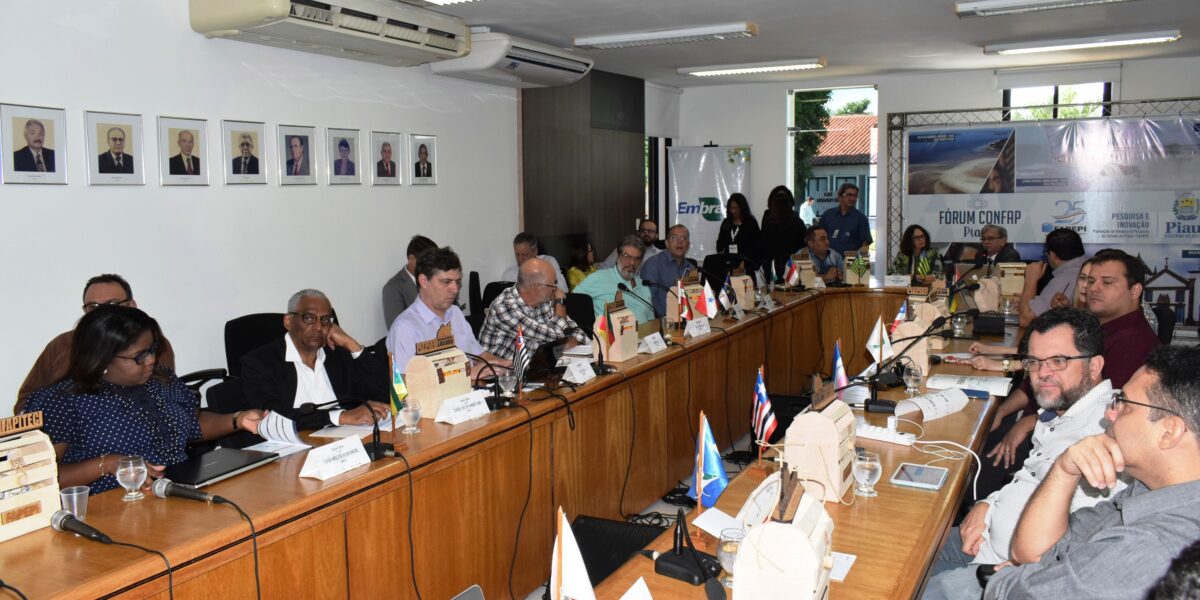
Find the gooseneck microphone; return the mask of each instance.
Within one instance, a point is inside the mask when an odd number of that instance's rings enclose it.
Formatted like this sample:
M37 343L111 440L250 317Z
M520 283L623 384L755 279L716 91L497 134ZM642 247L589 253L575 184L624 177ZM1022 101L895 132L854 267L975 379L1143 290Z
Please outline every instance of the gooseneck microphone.
M211 503L229 503L226 499L220 496L210 494L188 487L177 484L166 478L160 478L153 483L152 487L152 491L154 495L160 498L174 497Z
M336 406L343 406L348 403L357 406L366 406L372 421L372 441L363 445L372 462L386 457L386 452L392 449L392 445L381 442L381 436L379 426L379 417L369 405L366 399L343 398L319 404L309 402L301 404L297 410L302 414L312 414L318 411Z
M619 282L617 288L623 292L634 298L651 309L651 315L656 313L652 304L633 293L629 287L623 282ZM672 343L669 338L664 332L663 318L658 318L659 326L659 332L664 341L668 345Z
M499 386L499 375L494 364L481 356L464 352L464 355L473 360L476 360L484 364L486 369L490 370L492 374L493 380L491 387L491 396L485 398L485 402L490 410L495 410L510 405L509 400L503 396Z
M113 540L107 535L77 519L72 513L66 510L58 510L52 515L51 522L52 527L57 531L73 533L92 540L105 544L112 544Z

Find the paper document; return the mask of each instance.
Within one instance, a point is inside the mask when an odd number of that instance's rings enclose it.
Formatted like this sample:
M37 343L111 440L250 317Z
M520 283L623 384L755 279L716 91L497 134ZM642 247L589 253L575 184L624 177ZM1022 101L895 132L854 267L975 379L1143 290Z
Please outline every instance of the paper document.
M966 394L959 388L951 388L900 401L895 408L895 414L899 415L914 412L921 412L923 421L927 422L939 418L956 413L964 409L969 400Z
M578 357L589 359L592 357L592 349L586 345L580 345L572 348L566 349L562 352L562 356L567 357L567 356Z
M369 435L373 432L373 425L339 425L337 426L329 425L310 434L312 437L321 438L344 438L353 436L362 437ZM381 432L392 430L391 417L389 416L379 420L379 427Z
M307 446L300 438L294 421L276 412L268 411L258 426L258 434L268 441Z
M856 559L856 555L846 554L832 551L832 555L834 563L830 573L830 580L840 582L844 581L849 571Z
M940 374L928 378L925 386L929 389L967 388L985 391L991 395L1003 397L1008 395L1011 384L1011 378L996 376L963 376Z
M277 453L280 458L307 450L311 447L306 444L295 444L278 441L265 441L258 444L245 448L247 450L257 451L271 453Z
M621 596L620 600L653 600L647 585L643 577L639 577L625 594Z
M698 517L694 519L693 524L697 527L713 536L715 538L720 539L721 531L732 528L737 529L743 529L742 522L718 509L717 508L707 509Z

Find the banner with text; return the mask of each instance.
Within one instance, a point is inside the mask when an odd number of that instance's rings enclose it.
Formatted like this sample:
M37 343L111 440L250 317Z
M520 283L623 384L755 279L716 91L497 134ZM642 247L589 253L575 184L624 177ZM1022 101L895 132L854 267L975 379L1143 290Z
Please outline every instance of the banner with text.
M747 146L717 146L711 147L668 148L669 173L668 196L670 225L683 224L689 228L691 244L688 256L701 262L706 255L716 253L716 241L726 210L726 202L732 193L739 192L751 198L749 187L751 148ZM663 237L666 238L666 227L660 227Z

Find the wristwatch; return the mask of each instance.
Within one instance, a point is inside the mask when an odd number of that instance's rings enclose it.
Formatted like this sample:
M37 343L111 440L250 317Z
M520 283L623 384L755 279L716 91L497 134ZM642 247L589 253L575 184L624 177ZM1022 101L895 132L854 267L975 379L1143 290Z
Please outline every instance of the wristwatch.
M240 430L239 422L239 418L243 411L239 411L232 416L232 425L235 432Z

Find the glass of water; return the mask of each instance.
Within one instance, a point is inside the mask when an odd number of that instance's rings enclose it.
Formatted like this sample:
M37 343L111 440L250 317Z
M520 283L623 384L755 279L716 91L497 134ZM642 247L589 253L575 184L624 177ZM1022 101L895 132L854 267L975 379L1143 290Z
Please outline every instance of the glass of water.
M920 368L914 365L908 365L904 370L903 377L906 389L906 392L909 397L914 397L920 393L920 389L923 379L923 374Z
M147 478L148 471L143 458L139 456L126 456L119 459L115 476L117 481L127 492L123 497L123 501L136 501L144 498L144 494L139 490Z
M966 328L968 319L966 315L955 315L951 320L953 332L953 336L961 338L966 336L967 334Z
M421 431L417 425L421 417L421 411L419 403L407 401L399 412L399 416L401 421L405 426L402 432L407 435L412 435Z
M856 454L853 466L853 474L856 481L855 494L862 497L876 497L877 493L874 488L875 483L881 478L882 468L878 454L873 452L863 451Z
M745 536L745 530L738 528L729 528L721 531L718 548L718 559L724 571L723 575L720 580L726 588L733 588L733 568L740 545Z
M514 374L510 373L498 376L499 385L503 396L508 398L512 398L516 389L517 379Z

